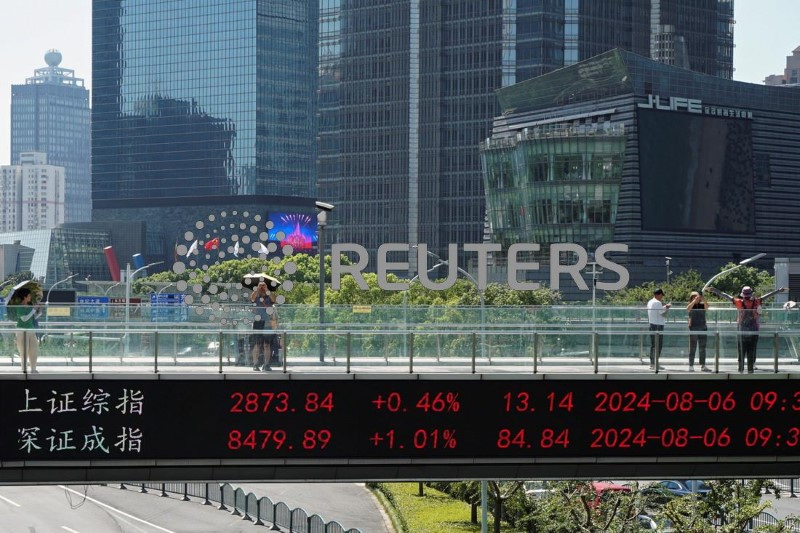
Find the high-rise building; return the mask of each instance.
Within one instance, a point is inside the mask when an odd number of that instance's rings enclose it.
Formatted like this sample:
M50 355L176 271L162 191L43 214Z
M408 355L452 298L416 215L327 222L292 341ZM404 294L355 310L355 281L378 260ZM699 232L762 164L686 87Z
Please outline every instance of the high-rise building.
M189 208L206 204L209 198L234 209L246 202L262 203L261 196L310 197L314 191L316 170L316 117L318 2L311 0L209 0L201 2L176 2L172 0L93 0L93 88L92 151L93 219L113 220L118 216L148 221L149 226L174 230L175 221L160 215L158 205Z
M320 94L319 197L337 205L330 229L336 241L361 243L373 254L383 242L426 243L437 253L445 252L447 243L482 242L485 229L484 193L478 144L490 134L492 120L500 111L494 91L618 47L713 76L732 77L733 0L516 0L425 2L418 0L379 0L363 1L320 0ZM558 100L568 104L572 96L566 91Z
M764 81L765 84L774 86L779 85L796 85L800 84L800 45L792 51L792 55L786 57L786 67L783 74L773 75L767 76Z
M22 152L18 158L21 164L15 165L0 166L0 233L7 232L46 229L52 228L65 222L65 167L48 165L46 153Z
M46 152L48 164L65 167L65 197L64 204L66 221L88 221L91 217L90 130L89 92L84 86L84 80L76 77L74 71L59 67L63 56L56 50L50 50L44 55L47 67L36 69L33 77L27 78L24 84L12 85L11 120L11 164L18 165L23 152Z

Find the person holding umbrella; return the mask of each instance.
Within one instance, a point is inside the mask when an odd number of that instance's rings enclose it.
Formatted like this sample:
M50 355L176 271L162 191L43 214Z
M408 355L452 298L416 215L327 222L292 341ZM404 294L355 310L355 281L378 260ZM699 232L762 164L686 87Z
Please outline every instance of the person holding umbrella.
M254 307L253 333L250 341L252 349L253 367L254 371L262 370L259 363L259 356L263 354L263 371L271 371L270 362L275 333L259 333L260 331L269 330L273 331L277 329L277 314L274 306L275 300L265 281L261 280L253 290L251 297Z
M33 306L33 300L34 294L32 290L25 286L19 288L15 287L9 302L13 307L16 319L16 325L18 329L16 333L16 343L21 359L23 371L25 370L27 362L30 362L31 373L38 373L36 366L39 352L38 349L39 346L37 337L34 331L35 327L35 317L39 311L38 306Z

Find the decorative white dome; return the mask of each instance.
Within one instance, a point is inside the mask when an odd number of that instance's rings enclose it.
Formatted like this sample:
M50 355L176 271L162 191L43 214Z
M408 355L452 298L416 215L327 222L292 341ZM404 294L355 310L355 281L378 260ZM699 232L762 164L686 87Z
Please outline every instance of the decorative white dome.
M57 67L62 60L62 54L58 50L54 49L50 49L45 54L44 58L48 66L53 67Z

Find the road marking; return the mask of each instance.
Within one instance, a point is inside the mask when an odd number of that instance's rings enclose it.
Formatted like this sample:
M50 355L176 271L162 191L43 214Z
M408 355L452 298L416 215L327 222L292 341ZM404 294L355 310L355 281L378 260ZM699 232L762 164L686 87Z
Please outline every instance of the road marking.
M69 533L79 533L79 532L66 526L60 526Z
M76 491L65 486L60 486L58 487L77 495L83 497L87 500L99 505L128 518L135 520L165 533L177 533L175 532L164 528L125 512L121 510L100 501L96 499L83 494L83 493Z
M21 507L21 505L1 495L0 494L0 499L16 507Z

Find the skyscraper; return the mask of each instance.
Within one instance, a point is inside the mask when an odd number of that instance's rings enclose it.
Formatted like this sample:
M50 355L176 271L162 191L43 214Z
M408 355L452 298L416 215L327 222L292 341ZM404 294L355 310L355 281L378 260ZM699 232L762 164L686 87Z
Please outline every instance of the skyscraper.
M427 243L434 251L444 252L448 243L481 242L484 232L484 195L478 144L490 134L492 120L500 111L494 92L498 89L540 75L617 47L708 74L730 78L732 71L732 0L591 0L503 0L428 2L417 0L381 0L349 2L322 0L320 6L320 90L319 197L338 206L330 229L337 241L362 243L373 254L383 242ZM571 95L564 94L561 101L568 103Z
M65 167L48 165L46 153L25 152L19 155L20 164L16 165L0 166L0 220L0 233L31 230L50 229L65 222Z
M125 219L135 215L133 209L141 209L140 219L159 224L155 200L160 199L172 206L194 207L203 204L204 199L226 197L233 207L262 195L311 196L315 187L316 161L316 114L318 6L314 0L211 0L200 2L178 2L171 0L93 0L93 76L92 173L95 219L112 220L125 208Z
M36 69L33 77L25 79L25 84L12 85L11 122L11 165L20 165L20 154L24 152L46 152L48 164L65 167L65 186L64 215L67 222L89 221L91 214L90 128L89 90L85 89L83 79L75 77L75 71L59 67L63 56L56 50L50 50L44 55L47 67Z

